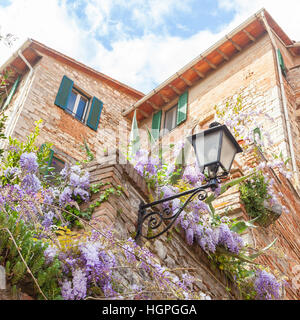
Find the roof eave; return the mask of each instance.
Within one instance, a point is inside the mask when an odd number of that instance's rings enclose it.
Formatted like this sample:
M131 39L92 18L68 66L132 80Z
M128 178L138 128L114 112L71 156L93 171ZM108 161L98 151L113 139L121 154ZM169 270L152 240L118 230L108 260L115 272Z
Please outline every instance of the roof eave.
M233 30L209 48L199 55L186 65L177 72L167 79L141 99L134 104L129 108L123 112L123 116L132 116L133 111L137 109L145 103L147 102L157 94L164 88L170 85L173 81L177 79L185 73L190 70L198 63L212 53L217 50L220 46L224 44L236 35L245 30L249 26L256 21L261 22L261 14L264 13L267 19L271 21L274 27L276 27L277 31L283 39L281 40L287 45L294 43L290 39L283 31L266 10L262 8ZM142 117L146 119L145 111L141 110ZM264 30L265 30L264 26L262 25Z

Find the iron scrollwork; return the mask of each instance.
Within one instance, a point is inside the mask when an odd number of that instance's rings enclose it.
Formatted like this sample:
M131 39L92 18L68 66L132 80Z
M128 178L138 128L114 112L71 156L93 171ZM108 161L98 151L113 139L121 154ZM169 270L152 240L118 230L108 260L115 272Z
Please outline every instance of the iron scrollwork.
M207 197L207 189L214 190L218 185L218 181L215 179L213 179L204 185L182 193L146 204L142 201L139 206L137 231L136 235L135 240L138 240L141 236L147 239L153 239L158 237L169 230L173 225L181 213L192 199L197 195L199 200L204 201ZM188 198L178 210L174 212L168 207L162 210L156 207L161 204L187 195L191 195ZM164 228L163 230L153 235L152 232L157 230L158 228L162 226L164 222L169 222ZM148 234L143 236L143 225L147 220Z

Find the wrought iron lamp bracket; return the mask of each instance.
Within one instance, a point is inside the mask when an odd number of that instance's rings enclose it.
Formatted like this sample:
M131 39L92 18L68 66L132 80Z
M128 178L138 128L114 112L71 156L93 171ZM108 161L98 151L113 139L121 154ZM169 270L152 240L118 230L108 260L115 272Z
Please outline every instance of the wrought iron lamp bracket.
M138 218L137 229L135 240L137 241L141 236L147 239L153 239L158 237L169 230L174 224L178 217L188 204L198 193L198 198L202 201L207 198L207 189L215 190L218 185L218 179L212 179L204 185L178 194L170 197L159 200L146 204L142 200L139 206L138 214ZM168 208L163 210L159 210L156 206L163 203L170 201L177 198L180 198L189 195L189 197L177 211L173 212ZM143 235L143 225L146 220L148 220L148 231L151 230L151 232L156 230L165 222L169 222L164 228L163 230L154 235Z

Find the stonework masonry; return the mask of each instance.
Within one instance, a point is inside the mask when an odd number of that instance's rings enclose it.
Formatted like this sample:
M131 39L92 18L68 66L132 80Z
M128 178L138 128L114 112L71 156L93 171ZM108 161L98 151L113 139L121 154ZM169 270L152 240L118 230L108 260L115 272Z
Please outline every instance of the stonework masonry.
M87 164L86 168L90 173L91 183L105 182L115 187L120 186L124 189L122 196L110 196L108 200L96 209L91 220L91 224L102 229L111 228L116 231L116 236L123 240L134 236L136 231L138 206L141 200L149 202L149 193L145 181L140 177L131 164L126 161L118 151L114 156L104 156L100 163L93 161ZM300 249L299 234L300 218L299 214L300 204L299 198L295 197L295 191L289 181L281 176L276 181L276 189L280 192L284 192L286 196L286 204L290 210L291 214L284 214L277 221L267 228L259 227L243 233L243 238L253 249L258 250L263 248L269 244L277 237L278 239L272 250L268 251L265 255L257 260L269 267L272 272L278 271L284 274L289 278L284 299L291 299L298 300L300 296L299 289L293 285L292 280L295 276L297 262L300 258ZM208 294L214 299L237 299L241 298L236 288L221 271L212 267L207 256L197 244L190 246L184 241L184 233L173 230L172 235L164 234L158 238L148 241L148 246L157 256L163 265L172 270L179 269L178 276L184 267L189 270L199 281L195 290L199 289ZM248 220L246 213L239 199L239 192L234 187L214 202L218 213L222 212L223 207L218 207L218 203L229 201L232 210L229 214L230 218L234 216ZM244 173L238 170L233 173L234 178ZM98 194L92 196L91 202L96 201ZM231 292L226 291L226 287L231 288ZM140 244L145 246L145 240Z
M12 135L22 141L33 131L35 121L42 119L41 131L36 144L41 145L46 142L54 143L52 149L63 160L69 163L86 159L86 153L82 147L85 140L97 158L86 166L90 173L92 183L100 182L108 182L115 186L119 185L123 187L123 194L119 197L113 195L94 212L92 223L101 228L115 227L119 237L125 239L133 235L136 229L138 205L141 199L149 201L149 191L145 182L121 154L127 148L131 122L121 114L140 99L132 90L122 90L106 82L75 66L35 48L40 57L33 66L33 78L29 79L29 71L25 72L7 111L10 121L16 121ZM260 110L270 115L275 121L270 121L263 115L260 120L265 131L269 133L274 143L268 151L277 155L281 152L285 160L289 158L293 147L298 174L300 167L300 110L300 56L291 53L278 37L274 36L276 46L280 49L286 68L286 77L283 77L283 91L276 63L276 54L269 36L265 31L254 42L188 89L187 119L168 134L162 134L160 142L164 145L175 144L187 136L207 128L215 117L214 105L222 107L228 102L234 103L239 96L247 110ZM282 204L287 207L289 214L283 213L278 220L266 228L258 227L243 234L243 238L255 251L263 248L277 238L276 245L258 260L268 266L272 272L278 271L289 277L285 298L298 300L300 296L299 287L291 279L298 279L300 271L300 191L295 172L291 179L287 179L278 172L267 169L274 179L276 192L282 195ZM240 299L239 294L233 284L218 270L212 270L206 254L198 246L188 246L183 239L184 235L174 231L171 238L167 235L162 235L159 239L150 241L151 247L163 265L171 269L190 268L199 280L197 287L215 299ZM90 96L95 96L104 103L98 130L93 130L54 104L63 75L73 80L75 86ZM241 202L238 187L233 187L214 202L217 212L222 215L227 208L229 217L250 220ZM251 155L246 156L239 154L234 162L230 179L248 174L246 168L257 165ZM148 148L148 134L146 128L151 129L152 115L138 123L142 148ZM164 122L164 112L177 103L176 99L163 106L162 127ZM12 115L17 105L20 109L13 120ZM284 111L284 102L286 98L288 118ZM163 155L171 162L172 153ZM291 137L288 136L288 127L291 127ZM232 289L230 293L226 290L228 286ZM291 160L287 165L292 169ZM30 80L25 88L26 79ZM96 200L97 194L91 200ZM115 152L116 148L122 151Z
M115 148L117 144L124 146L128 144L127 138L130 127L128 120L121 116L122 109L128 107L137 100L137 98L124 93L95 78L80 71L45 54L39 53L43 56L38 63L34 66L34 80L28 93L21 113L12 136L22 140L34 129L34 121L41 119L43 120L40 136L38 138L38 144L49 142L53 142L53 148L60 156L65 161L72 162L85 159L85 153L80 147L85 139L92 152L101 155L105 150L111 147ZM76 86L90 95L96 97L101 100L104 104L98 129L96 132L54 104L54 103L62 78L65 75L73 80ZM13 106L24 83L25 78L21 83L19 88L11 104ZM122 137L119 142L118 137Z
M181 124L169 133L161 137L162 145L166 145L180 141L184 137L193 133L197 133L203 129L207 128L209 123L213 121L215 113L214 109L214 105L223 106L228 102L234 103L238 97L241 97L242 102L246 109L253 110L260 110L264 113L268 113L275 121L269 121L263 116L260 120L263 125L264 130L269 133L274 143L270 152L274 153L278 155L281 151L286 160L290 153L286 130L285 120L282 108L282 101L275 63L275 58L270 39L266 33L248 48L236 55L235 59L228 62L219 69L210 74L208 77L189 89L188 96L188 105L187 120ZM295 114L294 95L288 90L289 95L288 99L289 103L290 117L292 123L294 139L294 147L298 151L299 132L299 124L296 120ZM152 118L150 117L140 124L140 128L151 127ZM148 139L146 131L143 130L141 140L146 148ZM163 108L164 111L168 109L178 101L172 101ZM286 87L290 87L286 79L284 79ZM300 153L296 151L298 162ZM284 55L289 54L282 50Z
M96 226L102 230L109 229L115 230L116 237L120 239L127 239L134 236L136 231L138 206L141 200L148 201L149 193L145 182L138 174L130 163L126 162L118 151L114 157L107 156L101 159L101 163L94 161L88 164L86 168L90 173L91 183L99 183L97 182L111 183L108 187L112 186L116 187L121 186L124 190L121 196L110 196L108 200L95 210L91 222L92 225ZM236 289L220 271L212 270L207 257L205 253L195 246L191 247L187 246L183 239L183 235L173 232L171 239L168 239L169 235L163 235L157 239L148 241L148 247L157 257L160 261L161 265L169 269L180 277L184 269L188 271L197 278L195 290L199 289L206 294L210 295L212 299L235 299L239 296ZM91 202L95 201L99 195L96 194L92 196ZM225 287L232 287L232 293L228 293ZM122 274L130 282L131 276L126 274ZM144 240L140 245L147 245Z

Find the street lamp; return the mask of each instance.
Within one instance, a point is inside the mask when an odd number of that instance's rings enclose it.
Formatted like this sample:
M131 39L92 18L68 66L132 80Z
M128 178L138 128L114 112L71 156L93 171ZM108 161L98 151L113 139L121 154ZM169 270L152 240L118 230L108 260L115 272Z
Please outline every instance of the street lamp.
M170 229L173 225L180 214L194 197L198 194L198 199L202 201L207 198L207 188L213 191L218 187L219 179L227 177L229 173L236 154L243 151L227 127L216 122L212 122L207 130L191 136L187 138L193 147L195 152L198 165L201 171L206 177L206 184L170 197L159 200L146 204L142 200L139 206L137 229L135 241L141 236L147 239L153 239L158 237ZM162 210L156 207L161 204L187 195L190 195L178 211L174 214L169 208ZM147 220L148 234L143 236L143 225ZM164 222L169 222L161 232L157 231Z
M217 122L213 122L208 129L192 136L188 137L187 139L193 146L200 169L209 179L213 179L226 177L229 173L236 154L243 151L229 130L225 125L221 125Z

